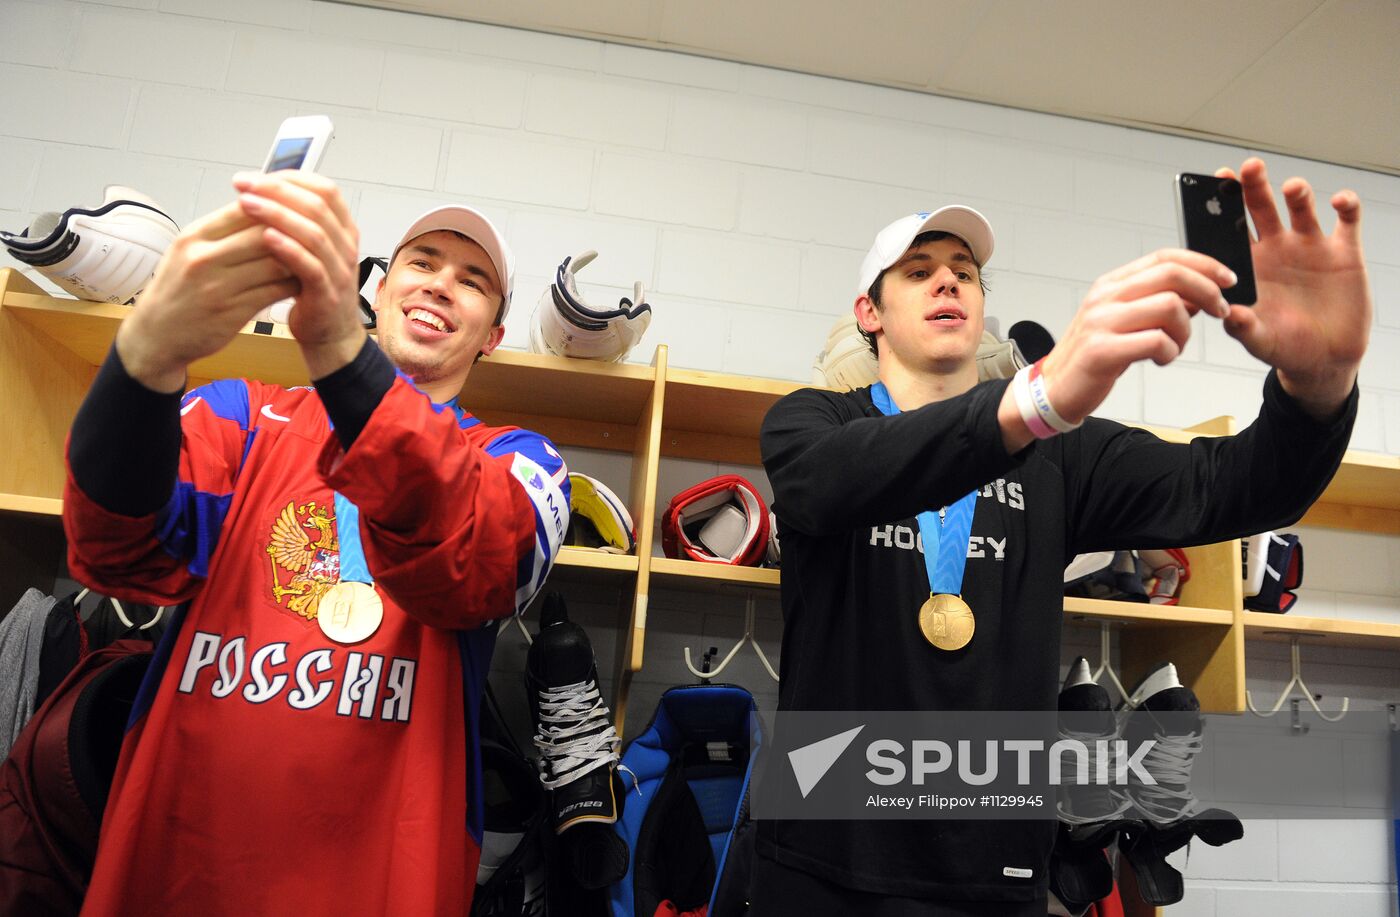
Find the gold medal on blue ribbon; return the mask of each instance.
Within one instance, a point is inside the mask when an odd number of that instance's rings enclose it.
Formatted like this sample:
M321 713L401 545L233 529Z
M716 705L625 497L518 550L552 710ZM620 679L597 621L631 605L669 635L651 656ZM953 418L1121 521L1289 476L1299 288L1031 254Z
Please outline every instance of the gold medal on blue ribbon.
M917 519L923 543L924 560L930 586L930 596L918 610L918 626L925 639L936 648L946 651L961 650L971 642L975 632L975 616L961 594L977 491L973 491L939 512L926 511L918 514ZM886 417L900 413L882 382L871 387L872 402Z
M360 543L357 507L337 491L334 495L335 519L340 555L340 581L322 597L317 613L317 621L325 636L338 643L348 645L364 641L376 632L384 618L383 602L374 587Z
M383 603L372 585L354 581L341 581L329 590L322 598L318 608L317 621L325 635L336 642L347 645L358 643L373 635L383 620Z
M943 593L932 594L919 610L919 627L926 640L939 649L947 651L959 650L969 644L975 632L975 617L970 607L960 596Z

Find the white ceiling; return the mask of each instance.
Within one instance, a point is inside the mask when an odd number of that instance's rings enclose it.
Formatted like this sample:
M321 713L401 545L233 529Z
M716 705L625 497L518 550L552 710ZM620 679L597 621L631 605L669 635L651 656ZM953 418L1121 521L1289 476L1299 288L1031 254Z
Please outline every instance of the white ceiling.
M1182 133L1400 174L1400 0L773 0L353 0L364 4L690 53L1108 122Z

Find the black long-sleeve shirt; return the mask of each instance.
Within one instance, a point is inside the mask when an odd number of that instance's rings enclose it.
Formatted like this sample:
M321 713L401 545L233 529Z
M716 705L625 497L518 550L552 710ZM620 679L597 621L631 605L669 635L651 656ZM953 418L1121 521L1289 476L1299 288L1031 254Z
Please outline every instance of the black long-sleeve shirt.
M1056 702L1064 565L1079 552L1207 544L1290 525L1319 497L1342 460L1359 399L1355 388L1336 420L1319 424L1304 414L1270 373L1259 419L1237 435L1171 445L1142 430L1091 417L1079 430L1007 454L996 415L1007 381L985 382L960 396L891 417L880 415L867 388L846 394L804 389L782 399L766 416L760 440L773 493L783 553L782 602L784 622L779 710L1053 710ZM1044 894L1054 822L932 821L762 822L758 849L770 857L855 889L896 895L954 899L1021 900ZM951 503L978 488L962 595L976 614L975 639L963 650L945 653L926 642L918 628L918 610L930 593L915 514ZM1040 864L1029 879L1003 876L1005 865Z

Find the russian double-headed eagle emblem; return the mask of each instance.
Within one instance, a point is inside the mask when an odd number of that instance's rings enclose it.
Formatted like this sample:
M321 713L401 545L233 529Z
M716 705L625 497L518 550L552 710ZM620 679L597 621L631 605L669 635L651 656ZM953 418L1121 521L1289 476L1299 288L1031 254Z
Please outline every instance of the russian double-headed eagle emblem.
M316 620L322 597L339 581L339 546L334 517L314 501L298 506L292 500L282 511L274 524L270 542L266 549L271 563L273 579L272 594L277 603L308 620ZM284 586L282 580L287 572L292 575Z

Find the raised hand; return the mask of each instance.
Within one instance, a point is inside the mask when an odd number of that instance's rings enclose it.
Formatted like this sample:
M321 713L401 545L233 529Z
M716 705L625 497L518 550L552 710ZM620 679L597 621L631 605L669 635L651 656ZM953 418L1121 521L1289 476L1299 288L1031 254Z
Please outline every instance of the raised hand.
M1330 415L1349 393L1368 343L1373 307L1360 240L1361 203L1352 190L1338 191L1329 201L1339 220L1329 236L1320 227L1312 187L1301 178L1290 178L1281 186L1290 221L1285 225L1276 209L1264 162L1254 157L1244 162L1238 175L1257 236L1251 246L1259 297L1254 307L1232 306L1224 328L1255 357L1277 368L1285 389L1319 417ZM1231 169L1217 171L1219 177L1237 177Z
M262 228L263 240L270 254L298 280L301 287L288 319L289 329L299 342L313 379L321 378L353 360L366 338L358 310L358 230L338 188L328 179L310 172L281 171L273 173L243 173L234 179L243 213Z
M298 280L272 255L264 243L264 229L246 216L237 204L230 204L189 225L175 240L160 261L150 284L139 297L132 313L121 325L116 337L117 352L129 375L155 391L174 392L183 388L188 364L222 349L259 310L298 291Z
M1072 423L1082 420L1107 397L1119 376L1133 363L1147 359L1164 366L1179 356L1190 337L1190 319L1201 310L1218 318L1228 314L1221 290L1237 282L1232 272L1217 260L1185 249L1161 249L1107 273L1095 281L1065 335L1041 364L1051 401L1060 416Z

